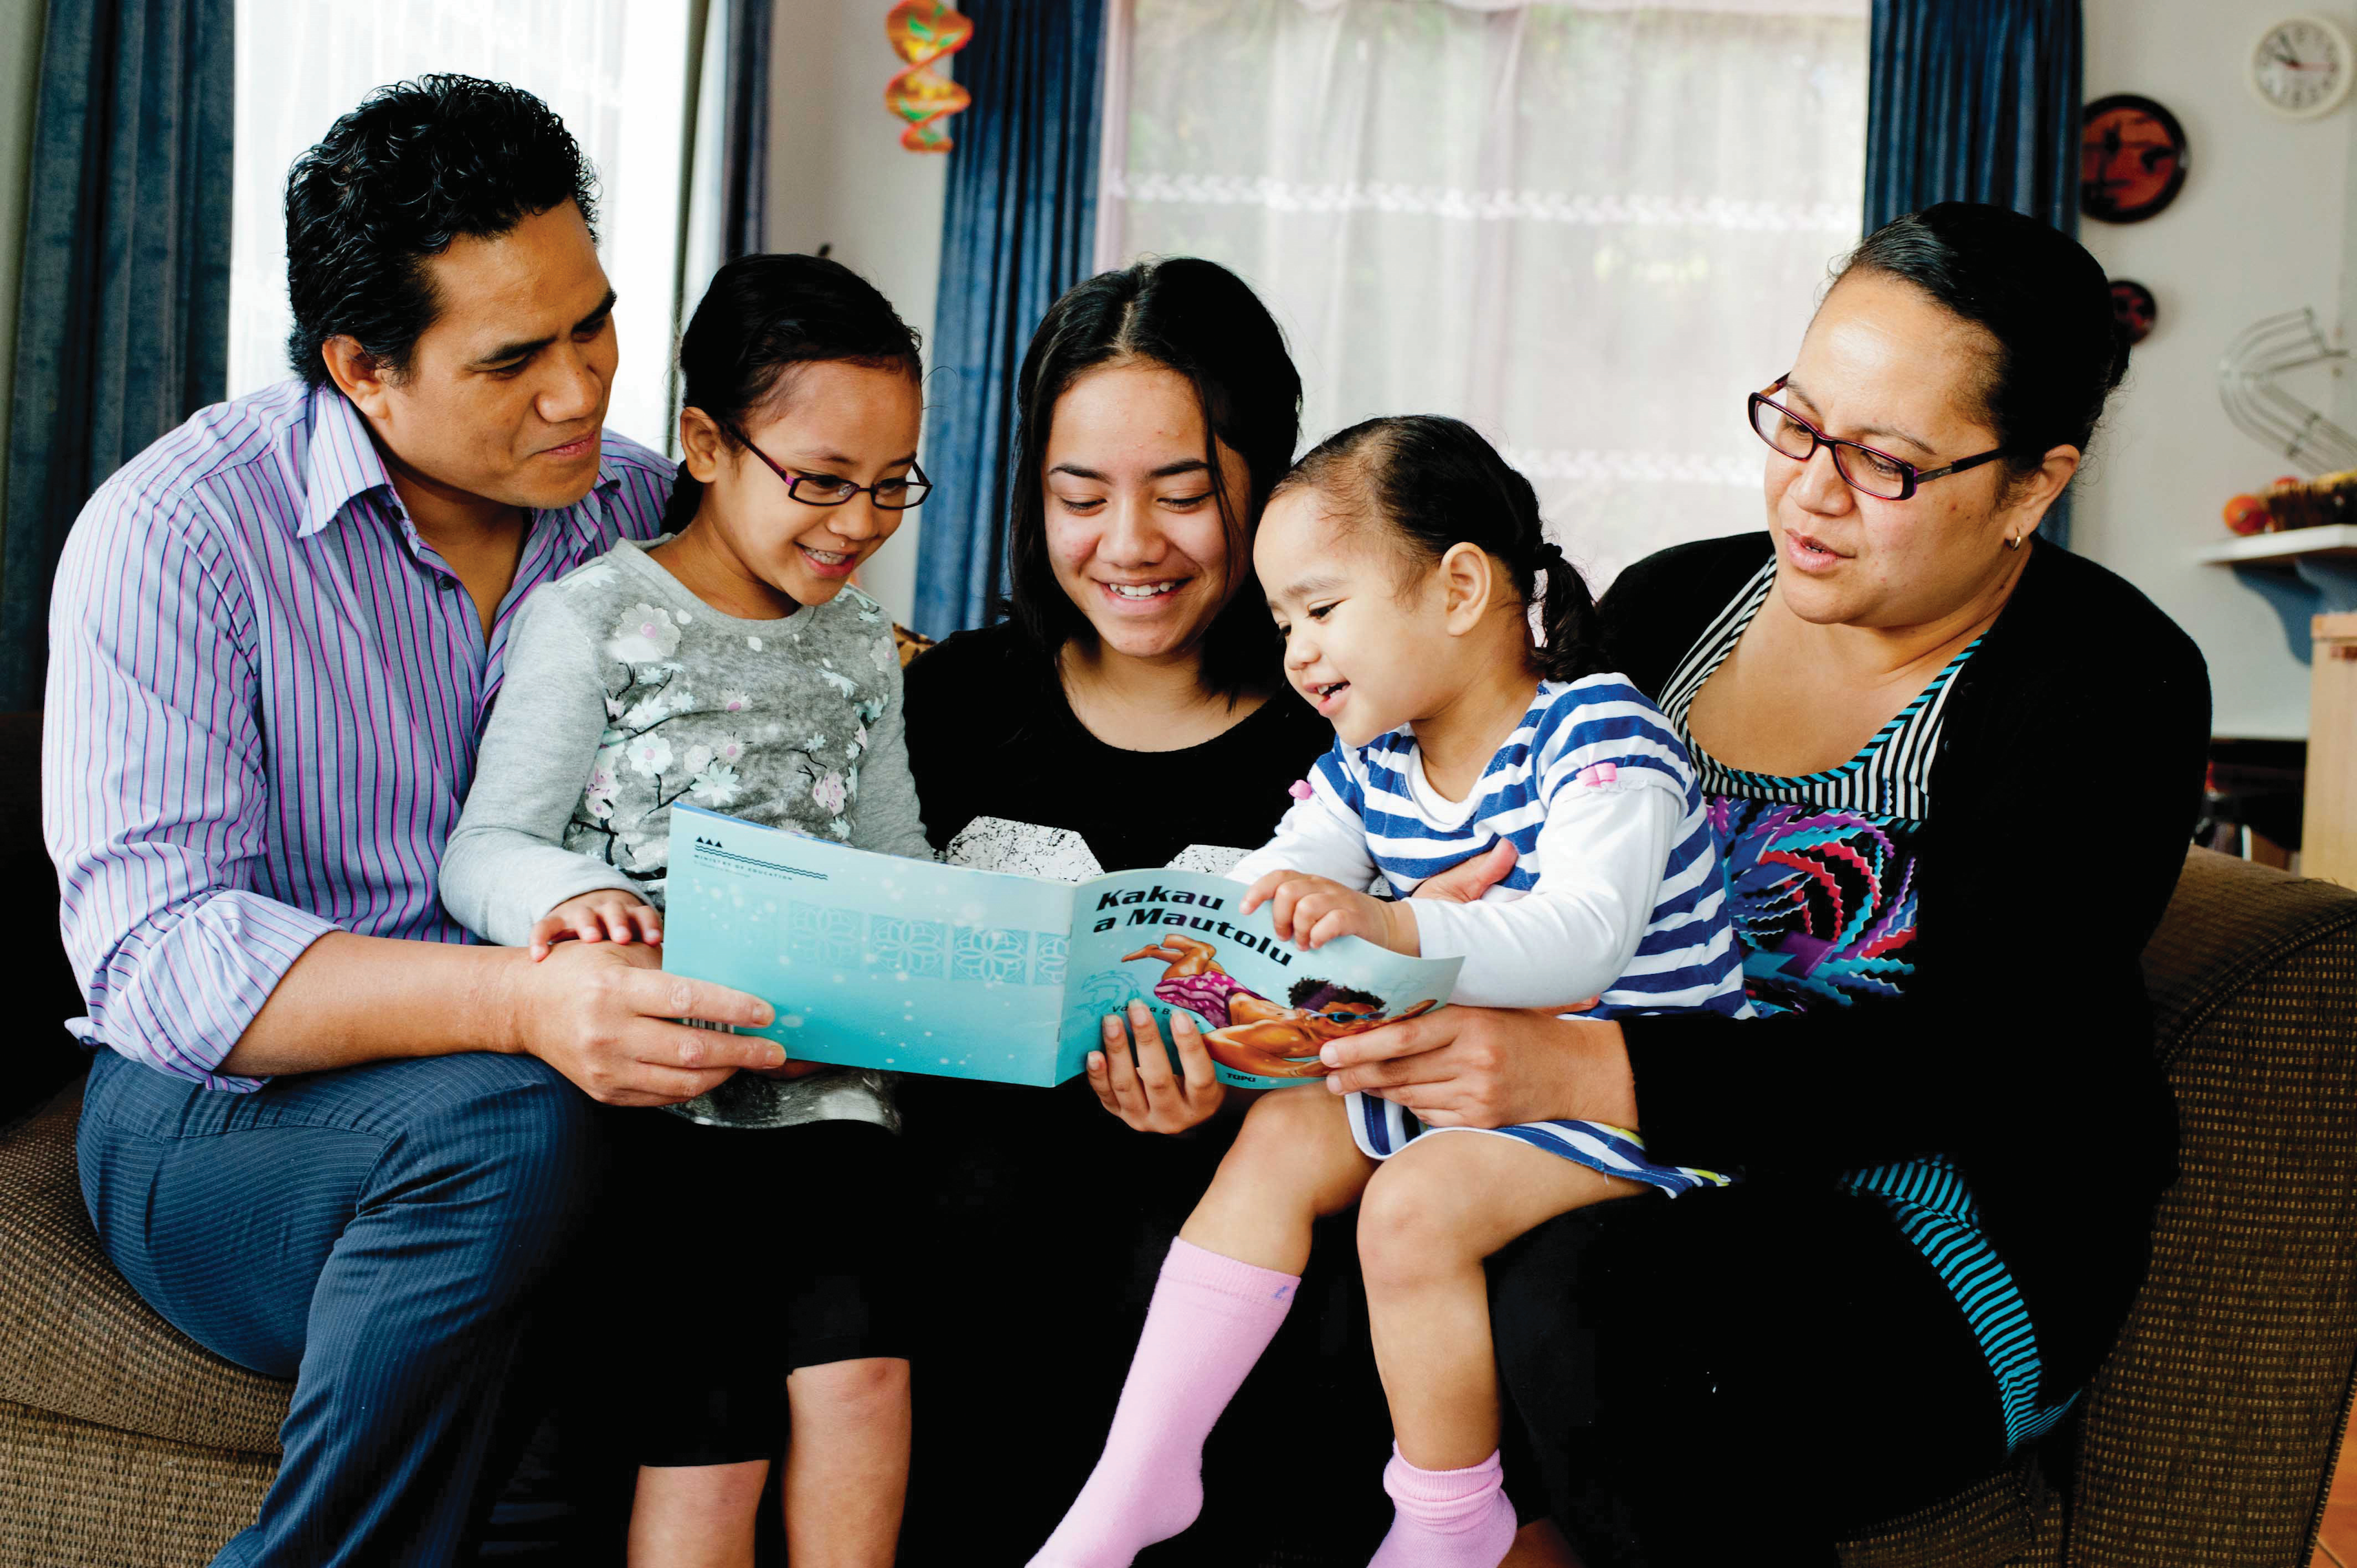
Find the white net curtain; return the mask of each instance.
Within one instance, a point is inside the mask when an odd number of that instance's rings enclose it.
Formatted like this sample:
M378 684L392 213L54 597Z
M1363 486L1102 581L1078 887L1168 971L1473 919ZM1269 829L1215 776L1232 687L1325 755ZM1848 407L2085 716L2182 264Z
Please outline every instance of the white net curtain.
M666 446L673 293L680 264L691 10L689 0L238 0L230 396L288 377L283 191L289 165L375 86L442 70L509 81L537 94L559 114L597 168L601 187L600 256L619 297L616 316L621 354L608 424L661 451Z
M1224 263L1254 284L1286 330L1306 382L1305 441L1380 413L1442 413L1467 419L1499 444L1535 483L1558 541L1600 590L1622 566L1668 543L1760 526L1763 449L1744 424L1743 398L1785 371L1834 257L1856 241L1861 218L1867 74L1867 0L1817 0L1486 5L1416 0L1116 0L1097 260L1108 267L1147 254L1197 254Z

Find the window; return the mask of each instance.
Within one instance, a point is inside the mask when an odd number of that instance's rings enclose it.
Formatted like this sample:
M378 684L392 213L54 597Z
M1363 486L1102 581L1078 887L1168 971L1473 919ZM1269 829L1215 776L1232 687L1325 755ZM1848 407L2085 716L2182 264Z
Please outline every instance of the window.
M690 67L690 0L238 0L230 394L235 396L288 377L283 198L288 166L375 86L431 72L454 71L511 82L540 95L564 120L597 169L601 186L600 255L617 293L620 368L612 390L608 425L661 450L669 445L668 365L672 358Z
M1517 5L1432 0L1130 0L1127 45L1110 81L1099 262L1113 266L1144 254L1197 254L1227 263L1255 285L1286 329L1305 380L1305 440L1381 413L1442 413L1467 419L1499 444L1536 485L1557 540L1599 589L1620 567L1665 544L1761 526L1762 452L1745 424L1745 397L1786 370L1832 259L1857 241L1862 214L1867 28L1865 0L1607 0Z

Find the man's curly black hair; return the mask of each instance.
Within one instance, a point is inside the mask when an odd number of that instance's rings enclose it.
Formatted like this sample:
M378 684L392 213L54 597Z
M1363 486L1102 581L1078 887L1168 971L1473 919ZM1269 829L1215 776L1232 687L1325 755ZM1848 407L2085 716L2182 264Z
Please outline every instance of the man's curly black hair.
M415 342L435 320L439 306L422 263L463 236L497 238L525 219L571 200L595 232L597 184L594 171L561 120L537 97L513 86L461 75L437 74L379 88L336 123L323 140L295 160L285 191L288 282L293 320L287 349L293 368L314 388L328 381L320 349L328 338L349 336L394 376L405 371Z

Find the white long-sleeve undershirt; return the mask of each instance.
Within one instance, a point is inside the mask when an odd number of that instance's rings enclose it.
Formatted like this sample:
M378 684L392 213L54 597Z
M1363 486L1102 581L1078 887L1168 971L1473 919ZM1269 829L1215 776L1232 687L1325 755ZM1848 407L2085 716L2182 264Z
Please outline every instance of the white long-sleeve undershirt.
M1667 786L1625 771L1619 781L1597 784L1570 783L1555 790L1536 839L1537 881L1526 893L1494 886L1479 903L1410 900L1422 957L1464 959L1453 1000L1461 1004L1504 1007L1567 1007L1605 992L1631 967L1660 893L1664 866L1687 812L1684 801ZM1291 869L1365 889L1377 876L1363 824L1321 792L1293 806L1268 844L1238 863L1230 875L1247 885L1275 869ZM1420 807L1446 809L1419 777L1413 778Z

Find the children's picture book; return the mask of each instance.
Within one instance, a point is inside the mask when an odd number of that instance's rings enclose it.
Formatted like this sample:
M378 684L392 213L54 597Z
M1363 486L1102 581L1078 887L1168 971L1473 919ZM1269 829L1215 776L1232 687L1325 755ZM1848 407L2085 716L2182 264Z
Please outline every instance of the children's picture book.
M1317 1052L1325 1042L1434 1009L1450 995L1461 961L1413 959L1349 937L1308 951L1275 937L1266 906L1243 916L1243 885L1219 876L1171 869L1113 874L1075 884L885 855L680 804L673 805L663 950L665 970L758 994L777 1009L774 1024L760 1031L800 1060L1052 1087L1083 1071L1088 1052L1102 1046L1102 1019L1145 1000L1168 1039L1173 1007L1193 1015L1223 1083L1258 1088L1300 1085L1324 1075Z

